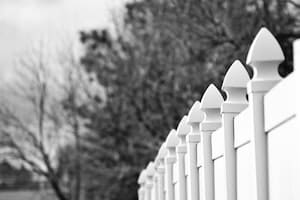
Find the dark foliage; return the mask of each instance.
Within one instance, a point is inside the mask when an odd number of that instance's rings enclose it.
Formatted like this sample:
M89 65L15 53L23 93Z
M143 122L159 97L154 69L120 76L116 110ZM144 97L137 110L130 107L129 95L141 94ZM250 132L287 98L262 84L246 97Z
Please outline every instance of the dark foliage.
M192 103L199 99L208 85L213 83L220 87L226 70L235 59L239 59L244 63L249 47L255 35L262 26L267 27L279 41L285 53L286 61L280 66L280 72L284 77L293 70L292 63L292 41L299 36L299 27L298 8L289 1L275 0L147 0L128 4L123 27L118 27L116 36L105 30L85 31L81 33L81 42L86 46L86 52L81 61L89 73L95 73L99 83L105 87L107 96L106 106L100 109L96 108L84 116L92 120L88 126L95 134L85 138L86 148L83 152L87 152L85 169L88 175L87 188L89 199L107 199L111 200L122 199L135 200L137 187L136 181L138 173L157 152L158 147L165 138L171 128L175 128L181 117L187 113Z

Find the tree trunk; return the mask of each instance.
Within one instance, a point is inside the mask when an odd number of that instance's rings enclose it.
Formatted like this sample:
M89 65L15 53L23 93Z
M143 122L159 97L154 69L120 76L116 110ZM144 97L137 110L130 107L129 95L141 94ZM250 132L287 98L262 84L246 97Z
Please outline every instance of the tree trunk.
M58 199L59 200L68 200L68 199L63 193L60 187L59 186L57 181L52 178L50 178L50 183L52 187L52 188L54 191Z
M81 192L81 148L80 141L79 130L78 121L76 117L75 116L74 133L76 146L75 147L76 154L75 159L75 181L74 196L74 200L80 200Z

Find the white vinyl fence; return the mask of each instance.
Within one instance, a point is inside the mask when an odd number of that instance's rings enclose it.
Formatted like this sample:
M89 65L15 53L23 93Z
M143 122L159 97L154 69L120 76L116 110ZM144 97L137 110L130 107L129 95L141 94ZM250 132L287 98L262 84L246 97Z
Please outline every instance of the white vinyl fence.
M266 28L262 28L254 39L248 54L246 63L254 69L254 75L251 80L243 65L238 61L234 62L228 71L223 81L222 90L227 93L225 102L215 85L208 87L201 101L196 101L187 115L182 118L176 130L171 130L166 140L159 150L156 159L148 164L147 168L142 171L138 180L140 187L138 191L139 200L300 200L300 108L300 70L300 40L294 41L294 72L282 80L278 73L278 66L284 59L283 53L276 39Z

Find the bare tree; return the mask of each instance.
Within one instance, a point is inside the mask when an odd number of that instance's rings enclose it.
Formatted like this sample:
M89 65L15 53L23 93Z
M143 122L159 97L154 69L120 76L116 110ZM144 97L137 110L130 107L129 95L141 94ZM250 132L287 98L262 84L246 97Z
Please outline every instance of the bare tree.
M6 88L5 94L1 97L0 116L0 132L10 141L6 143L10 150L6 156L20 161L35 173L46 178L53 190L59 200L80 200L81 192L81 135L85 132L84 127L84 121L79 115L81 105L91 103L91 96L89 79L80 68L75 56L69 48L65 48L65 53L60 52L59 57L50 53L45 51L45 46L41 44L37 49L34 49L18 59L17 69L14 81ZM58 158L60 149L64 148L67 145L72 145L74 150L74 166L75 173L71 180L69 189L63 176Z

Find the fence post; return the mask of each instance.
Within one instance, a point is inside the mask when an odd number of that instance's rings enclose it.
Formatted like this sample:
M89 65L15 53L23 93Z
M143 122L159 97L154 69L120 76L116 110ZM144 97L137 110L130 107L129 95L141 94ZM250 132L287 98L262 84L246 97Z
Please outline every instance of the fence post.
M146 196L146 200L152 200L152 194L153 182L153 178L155 171L154 167L154 163L152 162L150 162L147 167L146 170L146 190L145 194Z
M187 116L185 115L180 122L177 128L177 135L179 139L180 143L179 143L176 148L178 167L178 175L179 195L179 200L187 200L187 187L185 173L185 155L187 152L186 140L186 136L189 132L190 131L190 127L187 123Z
M176 156L175 149L179 141L176 135L176 130L172 129L169 134L166 140L166 146L168 153L165 160L166 164L166 175L167 189L166 187L167 200L175 200L175 192L173 182L173 166L176 161Z
M187 136L188 147L187 151L188 153L189 171L189 175L188 175L190 193L191 200L199 200L199 176L197 166L197 145L200 141L200 128L199 130L200 124L204 118L204 114L201 109L201 103L197 100L193 105L189 112L187 122L188 120L188 123L191 127L191 131Z
M140 186L138 190L138 200L145 200L145 188L146 176L145 172L146 174L145 170L142 170L142 171L139 176L138 181L138 183Z
M294 70L293 75L294 73L296 78L293 80L295 80L294 84L296 85L300 85L300 70L297 68L300 68L300 39L298 39L294 41L293 45L293 49L294 65ZM300 110L300 105L298 104L297 103L296 111L297 119L300 125L300 116L299 118ZM300 100L298 94L296 97L299 103Z
M269 200L268 171L267 135L265 132L264 103L264 95L275 85L279 82L281 78L278 73L278 65L284 60L284 56L280 46L274 37L266 28L262 28L256 36L249 50L247 58L247 64L253 68L254 72L253 79L249 83L247 87L249 98L249 103L251 107L254 126L254 130L251 139L252 146L253 144L255 169L256 200Z
M203 168L202 166L204 179L203 185L204 187L204 200L214 200L214 169L212 157L212 151L211 134L216 130L221 127L221 121L220 108L223 101L223 98L216 87L212 83L207 89L202 97L202 101L201 108L205 115L204 121L200 124L202 153L203 163Z
M157 171L158 173L158 199L161 200L165 200L165 166L165 156L167 155L167 151L165 145L165 143L163 143L159 150L158 155L158 161L159 163Z
M158 156L156 156L154 163L155 171L153 179L154 179L154 200L158 200L159 184L159 176L158 169L159 163Z
M298 73L299 71L299 69L296 69L300 67L300 39L298 39L294 41L293 44L293 49L294 65L294 72Z
M234 117L237 115L249 105L246 98L247 88L247 84L250 79L248 73L245 69L243 65L237 59L231 66L227 72L223 81L222 90L226 92L226 101L222 104L221 109L223 123L224 133L224 148L225 170L225 177L226 181L225 184L226 198L224 199L231 200L237 200L237 187L236 154L234 144Z

